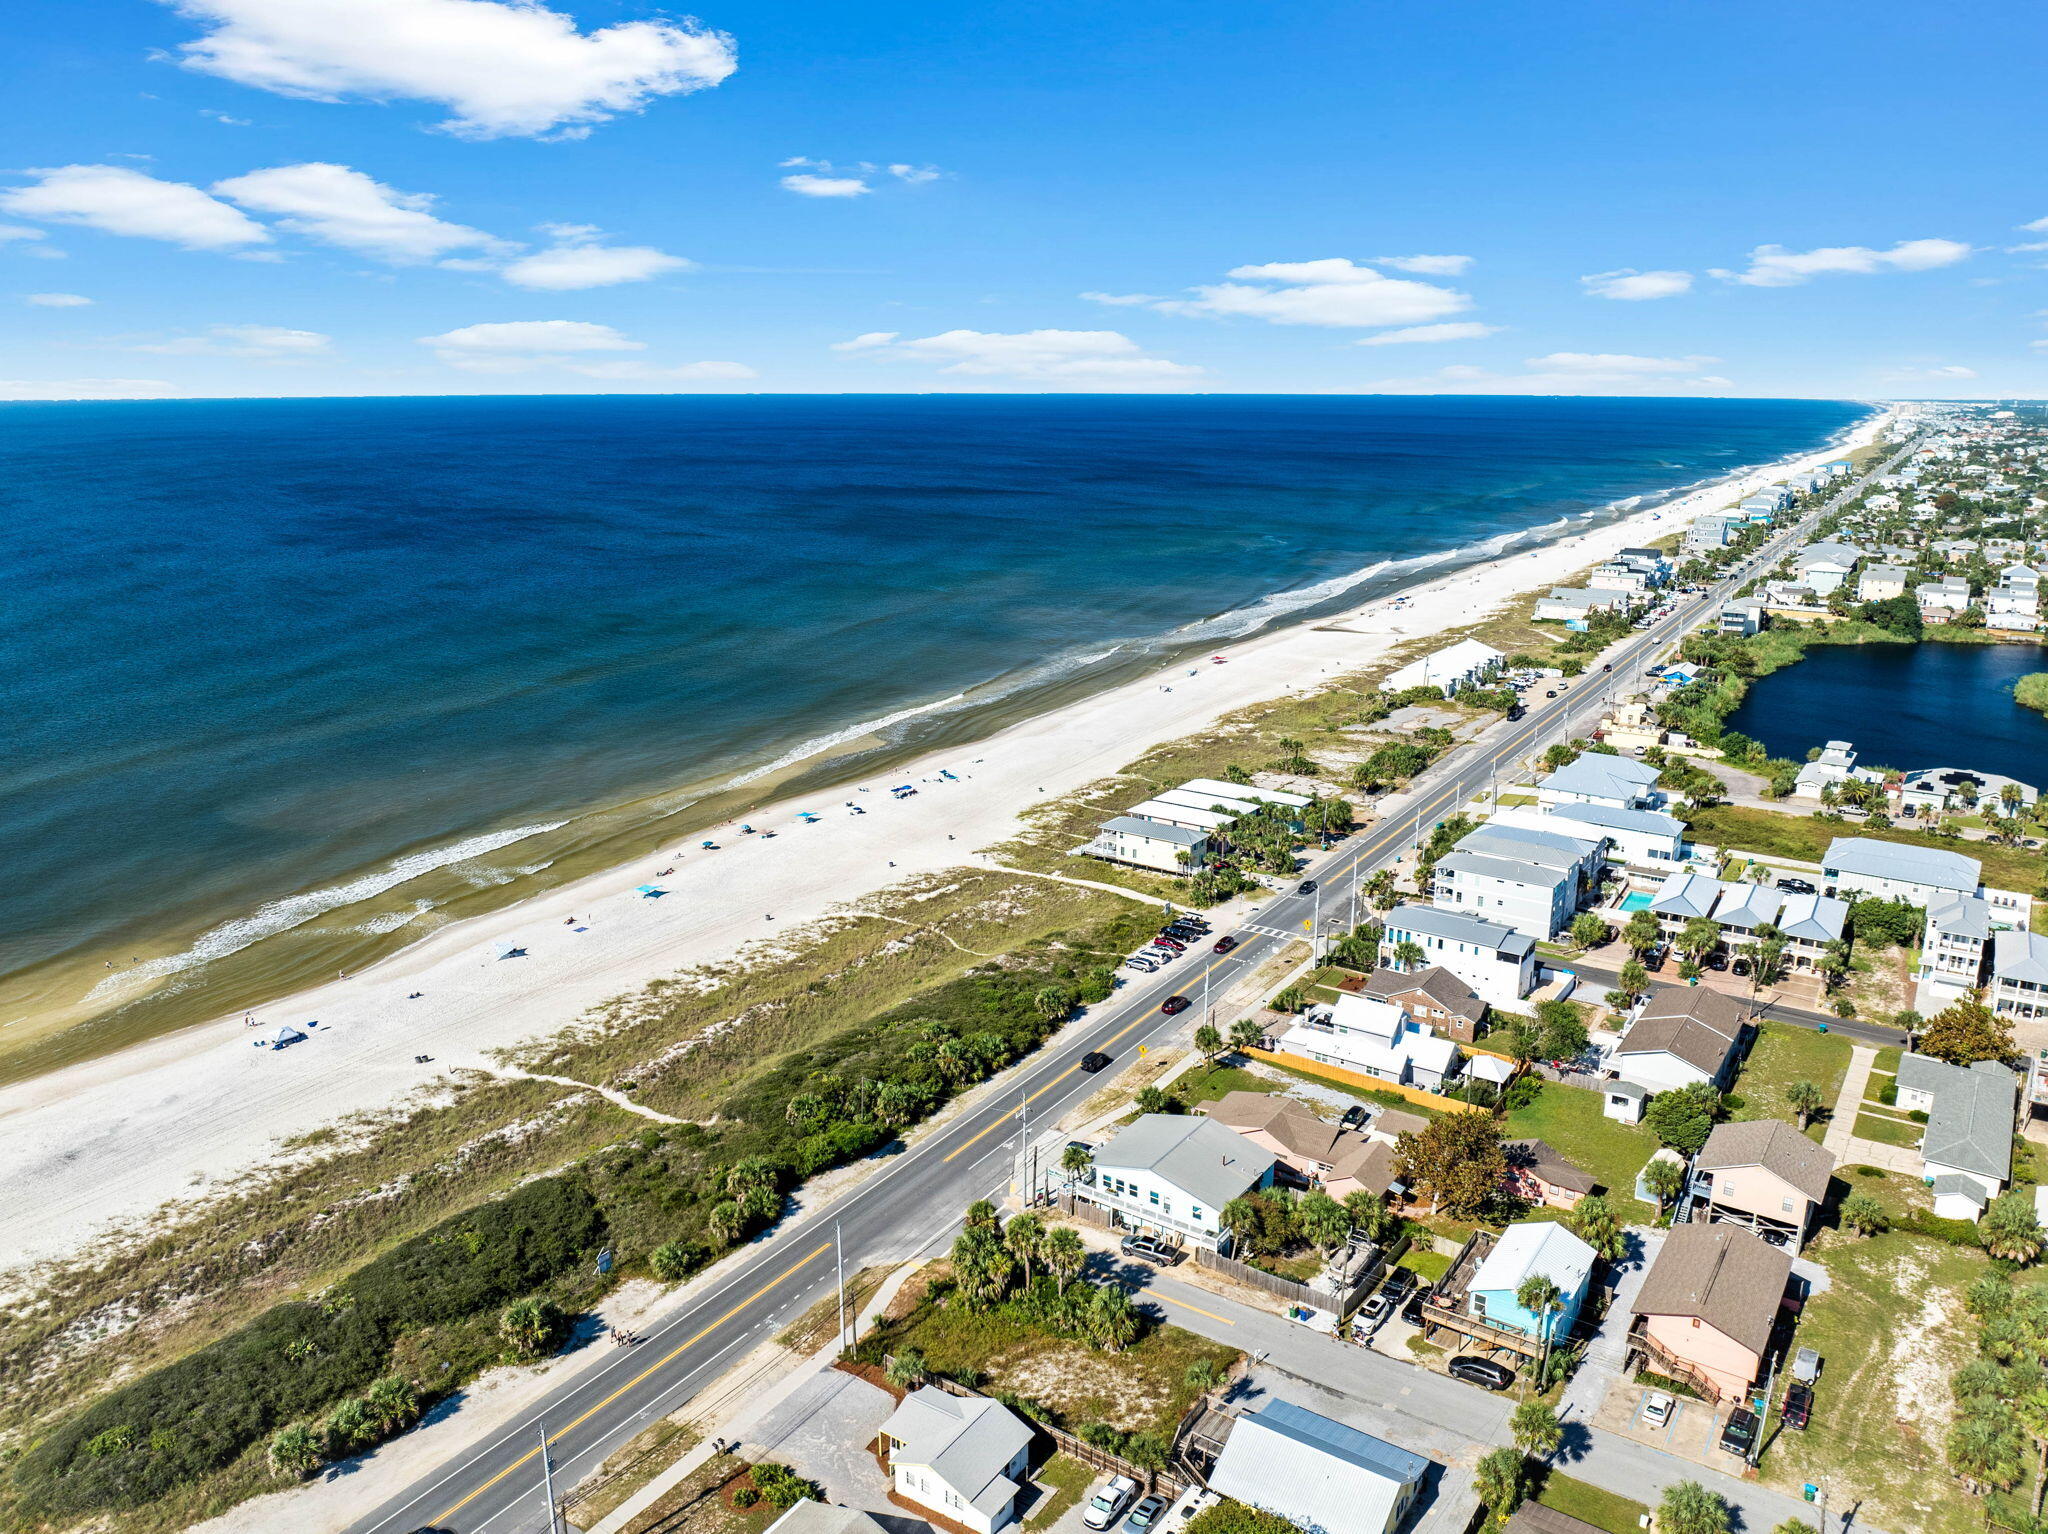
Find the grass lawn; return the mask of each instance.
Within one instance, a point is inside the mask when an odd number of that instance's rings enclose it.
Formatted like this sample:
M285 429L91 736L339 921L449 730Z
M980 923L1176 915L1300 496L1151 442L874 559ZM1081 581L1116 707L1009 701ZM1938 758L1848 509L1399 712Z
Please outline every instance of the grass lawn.
M1189 1108L1221 1098L1235 1091L1268 1093L1278 1090L1279 1083L1237 1067L1223 1064L1211 1064L1197 1067L1176 1079L1169 1088L1169 1094Z
M1540 1505L1579 1519L1611 1534L1639 1534L1641 1517L1651 1510L1647 1505L1552 1470L1546 1477L1535 1500Z
M1731 1116L1737 1120L1780 1119L1796 1122L1797 1114L1785 1097L1785 1089L1797 1081L1809 1081L1820 1087L1826 1102L1832 1107L1851 1060L1851 1044L1844 1038L1798 1027L1766 1024L1763 1028L1736 1082L1733 1092L1744 1099L1744 1106ZM1818 1118L1808 1129L1809 1136L1819 1141L1826 1129Z
M880 1325L873 1334L892 1355L912 1346L922 1350L931 1369L988 1392L1015 1396L1039 1403L1056 1424L1074 1432L1095 1421L1123 1431L1150 1432L1166 1440L1198 1393L1184 1378L1191 1364L1204 1358L1225 1369L1238 1355L1238 1351L1174 1326L1154 1323L1133 1346L1113 1354L1079 1340L1052 1336L1004 1307L978 1313L969 1310L947 1291L936 1301L928 1297L902 1319Z
M1895 827L1878 829L1847 823L1835 824L1736 805L1721 805L1689 812L1692 839L1719 846L1811 862L1820 862L1830 842L1840 836L1866 838L1959 852L1982 862L1984 882L1995 887L2036 891L2048 880L2048 856L2023 849L1955 839Z
M1297 1256L1256 1256L1249 1260L1251 1265L1278 1277L1305 1284L1319 1273L1327 1263L1313 1250Z
M1621 1124L1602 1115L1603 1097L1599 1092L1547 1082L1532 1105L1509 1112L1502 1128L1505 1138L1539 1138L1596 1178L1621 1223L1647 1223L1655 1218L1655 1209L1634 1199L1635 1176L1658 1145L1646 1128Z
M1925 1132L1924 1126L1860 1112L1856 1117L1854 1132L1857 1137L1895 1146L1910 1148L1917 1146Z
M1880 1047L1872 1064L1872 1071L1896 1074L1904 1052L1903 1047L1895 1045Z
M1447 1273L1453 1259L1448 1255L1435 1251L1412 1247L1396 1264L1414 1272L1433 1285Z
M1046 1494L1033 1508L1023 1525L1026 1529L1035 1531L1047 1528L1082 1497L1094 1478L1095 1471L1084 1462L1063 1452L1056 1452L1037 1469L1032 1479L1045 1489Z
M1765 1481L1796 1496L1802 1483L1831 1476L1836 1506L1864 1500L1858 1523L1922 1534L1962 1534L1983 1528L1982 1507L1946 1470L1943 1446L1952 1411L1949 1378L1970 1357L1976 1328L1962 1307L1961 1292L1990 1266L1983 1254L1897 1232L1865 1240L1828 1232L1806 1254L1825 1263L1832 1280L1829 1290L1810 1299L1795 1340L1824 1356L1811 1425L1806 1432L1780 1434L1765 1453L1762 1470Z

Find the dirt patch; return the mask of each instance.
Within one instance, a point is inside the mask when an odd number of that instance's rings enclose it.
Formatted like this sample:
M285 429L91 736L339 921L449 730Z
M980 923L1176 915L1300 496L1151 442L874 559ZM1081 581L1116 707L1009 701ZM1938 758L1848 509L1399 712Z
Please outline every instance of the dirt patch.
M1150 1426L1173 1404L1168 1393L1150 1388L1142 1376L1078 1341L1039 1345L990 1365L991 1371L1001 1377L1008 1391L1051 1406L1069 1420L1101 1420L1122 1431L1142 1430Z
M1927 1440L1938 1441L1953 1420L1953 1403L1944 1340L1962 1333L1951 1293L1929 1282L1931 1266L1916 1254L1903 1254L1892 1267L1897 1294L1919 1297L1918 1313L1895 1333L1890 1352L1890 1376L1894 1384L1897 1419Z

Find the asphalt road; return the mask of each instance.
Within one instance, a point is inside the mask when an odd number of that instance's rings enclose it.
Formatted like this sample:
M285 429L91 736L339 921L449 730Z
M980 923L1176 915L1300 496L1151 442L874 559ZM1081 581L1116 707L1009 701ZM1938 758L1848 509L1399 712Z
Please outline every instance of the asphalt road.
M517 1425L468 1445L379 1510L350 1526L349 1534L405 1534L430 1529L462 1534L527 1534L548 1529L539 1445L545 1431L558 1490L572 1486L636 1433L686 1402L748 1350L833 1290L835 1226L850 1269L867 1260L910 1255L948 1232L968 1203L1007 1187L1023 1109L1040 1124L1077 1104L1100 1083L1079 1068L1082 1056L1099 1049L1126 1065L1140 1045L1163 1043L1197 1020L1199 1012L1168 1018L1158 1005L1176 992L1200 1000L1203 978L1218 994L1316 923L1347 924L1361 882L1411 849L1433 824L1554 741L1587 733L1614 695L1639 689L1641 667L1691 629L1711 620L1738 584L1771 564L1832 501L1776 537L1751 560L1650 628L1623 640L1602 659L1610 668L1561 685L1557 699L1534 698L1524 719L1500 724L1443 759L1408 792L1384 805L1384 819L1326 852L1312 855L1303 875L1319 882L1316 894L1272 898L1235 928L1245 939L1231 955L1191 954L1155 975L1131 979L1111 1000L1089 1010L970 1103L952 1122L886 1161L864 1182L812 1217L788 1220L715 1268L716 1281L692 1287L673 1311L643 1332L643 1341L559 1387Z

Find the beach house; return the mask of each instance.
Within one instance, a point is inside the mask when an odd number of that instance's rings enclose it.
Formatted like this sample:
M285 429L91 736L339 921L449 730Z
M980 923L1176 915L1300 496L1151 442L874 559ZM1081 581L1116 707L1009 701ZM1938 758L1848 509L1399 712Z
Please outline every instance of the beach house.
M1655 988L1638 1006L1628 1026L1608 1058L1608 1066L1618 1077L1655 1093L1707 1082L1725 1090L1730 1079L1748 1026L1746 1009L1734 998L1704 987L1670 986Z
M1506 656L1479 641L1467 639L1438 650L1391 673L1381 685L1388 693L1398 693L1425 686L1438 689L1447 699L1464 688L1485 685L1505 667Z
M2014 1024L2048 1022L2048 937L2025 931L2007 930L1994 935L1989 1004L1995 1015ZM2022 1048L2039 1049L2039 1037L2021 1037Z
M1432 1465L1425 1457L1281 1399L1268 1398L1258 1408L1235 1417L1207 1479L1210 1491L1273 1515L1307 1534L1393 1534L1408 1518Z
M1397 1005L1345 991L1333 1003L1311 1006L1297 1022L1277 1028L1271 1035L1275 1051L1399 1085L1436 1093L1456 1075L1461 1054L1454 1041L1419 1026Z
M1474 1272L1468 1288L1470 1315L1491 1325L1554 1343L1570 1334L1586 1296L1596 1256L1592 1248L1557 1221L1527 1221L1509 1225ZM1548 1278L1558 1291L1556 1302L1541 1315L1522 1305L1518 1294L1523 1284L1534 1276Z
M1507 1168L1503 1183L1509 1194L1532 1203L1570 1211L1597 1187L1595 1178L1538 1137L1506 1141L1503 1147Z
M1706 1223L1723 1222L1747 1227L1775 1243L1796 1249L1804 1243L1827 1196L1836 1157L1784 1120L1756 1120L1717 1124L1693 1162L1690 1193L1694 1203L1692 1218Z
M1574 802L1549 805L1516 805L1498 810L1487 824L1492 826L1513 827L1596 840L1602 844L1606 861L1648 871L1667 871L1690 856L1683 822L1661 811L1620 808L1603 803Z
M1535 987L1537 972L1535 940L1504 924L1437 907L1403 904L1389 912L1384 921L1378 959L1380 965L1415 972L1432 965L1446 969L1469 987L1487 1006L1512 1011L1526 1010L1519 1005ZM1402 951L1411 945L1418 953L1411 963Z
M1235 1197L1272 1184L1277 1162L1272 1154L1207 1116L1142 1114L1096 1150L1088 1177L1074 1185L1073 1196L1102 1210L1113 1228L1153 1234L1215 1250L1226 1240L1221 1211Z
M2013 1141L2018 1115L2018 1078L2004 1066L1988 1060L1964 1068L1912 1052L1901 1057L1896 1076L1898 1108L1929 1115L1920 1146L1923 1177L1931 1189L1937 1216L1975 1221L2010 1180Z
M1792 1255L1736 1225L1687 1223L1670 1228L1631 1305L1629 1365L1681 1381L1716 1404L1743 1398L1760 1378L1791 1273Z
M1936 581L1924 582L1915 586L1914 593L1924 623L1945 624L1952 622L1972 605L1972 594L1968 579L1951 574Z
M1799 550L1791 560L1798 583L1823 596L1831 594L1844 584L1862 557L1861 550L1845 544L1824 542Z
M1719 612L1718 632L1746 638L1762 631L1768 624L1768 611L1765 604L1752 598L1746 598L1725 603Z
M1200 1111L1272 1156L1303 1185L1318 1187L1340 1201L1359 1190L1382 1196L1396 1185L1396 1157L1388 1144L1321 1119L1302 1102L1283 1093L1238 1091L1201 1106Z
M980 1534L993 1534L1015 1520L1016 1502L1026 1476L1033 1433L1028 1425L993 1398L955 1396L931 1385L909 1392L880 1429L879 1444L888 1464L894 1494L948 1522Z
M1900 899L1924 908L1941 896L1976 895L1981 883L1981 862L1953 851L1865 838L1834 838L1821 862L1828 895L1868 895L1883 899Z
M1415 1022L1445 1036L1468 1044L1475 1040L1487 1014L1487 1005L1466 982L1442 967L1433 965L1411 972L1382 967L1371 972L1363 991L1364 996L1392 1004L1406 1012Z
M1695 519L1687 530L1682 542L1682 552L1690 555L1704 553L1722 548L1729 542L1731 535L1731 518L1720 515L1704 515Z
M2040 572L2024 563L2010 565L2000 572L1999 580L1985 592L1984 611L1987 627L2012 631L2032 632L2040 627Z
M1997 940L2004 934L2028 927L2031 899L2015 892L1987 890L1975 895L1944 894L1928 903L1921 943L1921 962L1915 973L1915 1007L1927 1016L1986 984Z
M1874 564L1866 567L1859 576L1856 587L1858 601L1867 602L1904 596L1911 581L1912 571L1901 566L1890 564Z
M1562 824L1545 830L1489 822L1466 835L1434 865L1431 903L1441 908L1464 912L1506 925L1539 941L1548 941L1565 927L1597 884L1604 866L1603 838L1566 835Z
M1766 929L1774 931L1783 945L1782 956L1794 973L1816 970L1831 944L1844 938L1851 908L1847 901L1829 896L1787 893L1768 886L1685 872L1672 874L1654 894L1648 907L1666 938L1675 944L1692 920L1711 920L1719 930L1716 950L1742 955L1762 943Z
M1659 769L1646 763L1616 755L1585 752L1536 782L1537 801L1545 806L1575 803L1598 804L1620 809L1653 809L1661 807L1664 798L1656 786Z
M1197 872L1206 865L1209 847L1208 832L1194 828L1126 815L1103 822L1093 840L1074 850L1074 855L1088 856L1177 875Z

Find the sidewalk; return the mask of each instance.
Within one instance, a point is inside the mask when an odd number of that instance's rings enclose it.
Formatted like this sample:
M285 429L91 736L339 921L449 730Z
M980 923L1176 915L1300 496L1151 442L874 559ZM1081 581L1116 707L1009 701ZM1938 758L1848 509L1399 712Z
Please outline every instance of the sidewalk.
M1855 1129L1857 1114L1861 1113L1877 1050L1857 1044L1852 1047L1852 1059L1835 1103L1823 1142L1825 1148L1834 1155L1838 1166L1854 1164L1871 1165L1917 1177L1925 1165L1918 1150L1856 1136Z

